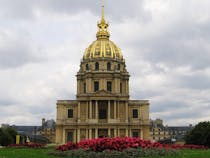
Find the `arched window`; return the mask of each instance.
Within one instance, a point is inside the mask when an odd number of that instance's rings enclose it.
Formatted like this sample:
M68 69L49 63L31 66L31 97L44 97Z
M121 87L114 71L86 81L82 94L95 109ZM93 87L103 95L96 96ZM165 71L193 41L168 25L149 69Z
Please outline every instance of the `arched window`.
M111 63L109 61L107 64L107 69L108 71L111 70Z
M95 70L99 70L99 63L97 61L95 64Z
M89 70L89 66L90 65L86 64L86 70Z

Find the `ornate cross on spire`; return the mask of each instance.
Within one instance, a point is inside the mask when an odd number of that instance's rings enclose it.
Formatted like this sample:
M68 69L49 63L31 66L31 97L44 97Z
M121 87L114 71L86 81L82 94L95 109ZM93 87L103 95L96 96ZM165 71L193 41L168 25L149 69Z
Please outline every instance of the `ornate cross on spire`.
M103 39L101 38L106 39L108 39L110 35L107 29L108 29L109 24L106 22L104 12L104 0L102 0L102 4L101 8L102 6L101 10L102 8L101 13L101 20L98 24L98 29L99 29L96 35L97 39Z

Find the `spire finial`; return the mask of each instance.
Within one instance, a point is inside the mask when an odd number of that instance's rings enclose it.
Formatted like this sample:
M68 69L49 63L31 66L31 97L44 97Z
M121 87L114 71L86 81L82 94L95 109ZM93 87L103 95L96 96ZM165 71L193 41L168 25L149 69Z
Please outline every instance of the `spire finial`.
M104 15L104 0L102 0L102 4L101 8L102 6L102 10L101 17L102 15L101 20L105 20Z
M108 31L108 26L110 25L106 22L104 12L104 0L100 1L102 2L101 10L102 8L101 13L101 20L98 24L98 29L99 29L96 35L97 39L108 39L110 35Z

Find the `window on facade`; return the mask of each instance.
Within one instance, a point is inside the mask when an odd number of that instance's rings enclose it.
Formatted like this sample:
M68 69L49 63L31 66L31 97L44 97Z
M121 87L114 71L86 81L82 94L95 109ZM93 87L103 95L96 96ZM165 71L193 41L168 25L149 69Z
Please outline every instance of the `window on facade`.
M95 70L99 70L99 63L97 61L95 64Z
M68 109L68 118L73 118L73 109Z
M120 83L120 93L122 93L122 83Z
M99 119L107 119L107 110L105 109L99 109Z
M95 92L99 90L99 83L100 82L96 81L94 83L94 90Z
M139 132L135 131L132 133L133 137L139 137Z
M133 118L138 118L138 109L133 109Z
M67 141L69 142L73 142L73 132L68 132L67 135Z
M89 70L89 66L90 65L86 64L86 70Z
M111 70L111 63L109 61L107 64L107 69L108 71Z
M108 81L107 84L107 91L110 91L111 93L112 89L112 82Z
M86 93L86 83L84 83L84 93Z
M118 64L117 69L118 70L120 70L120 64Z

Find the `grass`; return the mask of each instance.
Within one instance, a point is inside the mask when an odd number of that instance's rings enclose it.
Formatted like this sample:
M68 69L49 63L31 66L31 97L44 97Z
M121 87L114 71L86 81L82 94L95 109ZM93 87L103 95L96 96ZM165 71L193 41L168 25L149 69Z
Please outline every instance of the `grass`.
M23 148L19 149L9 148L2 148L4 149L0 149L0 158L55 158L57 157L48 155L49 152L54 150L54 148L38 149L33 149ZM152 157L155 158L210 158L210 150L179 150L180 154L176 156L164 157Z
M0 158L56 158L53 156L48 155L48 152L52 151L54 148L39 149L25 148L4 148L0 149Z

